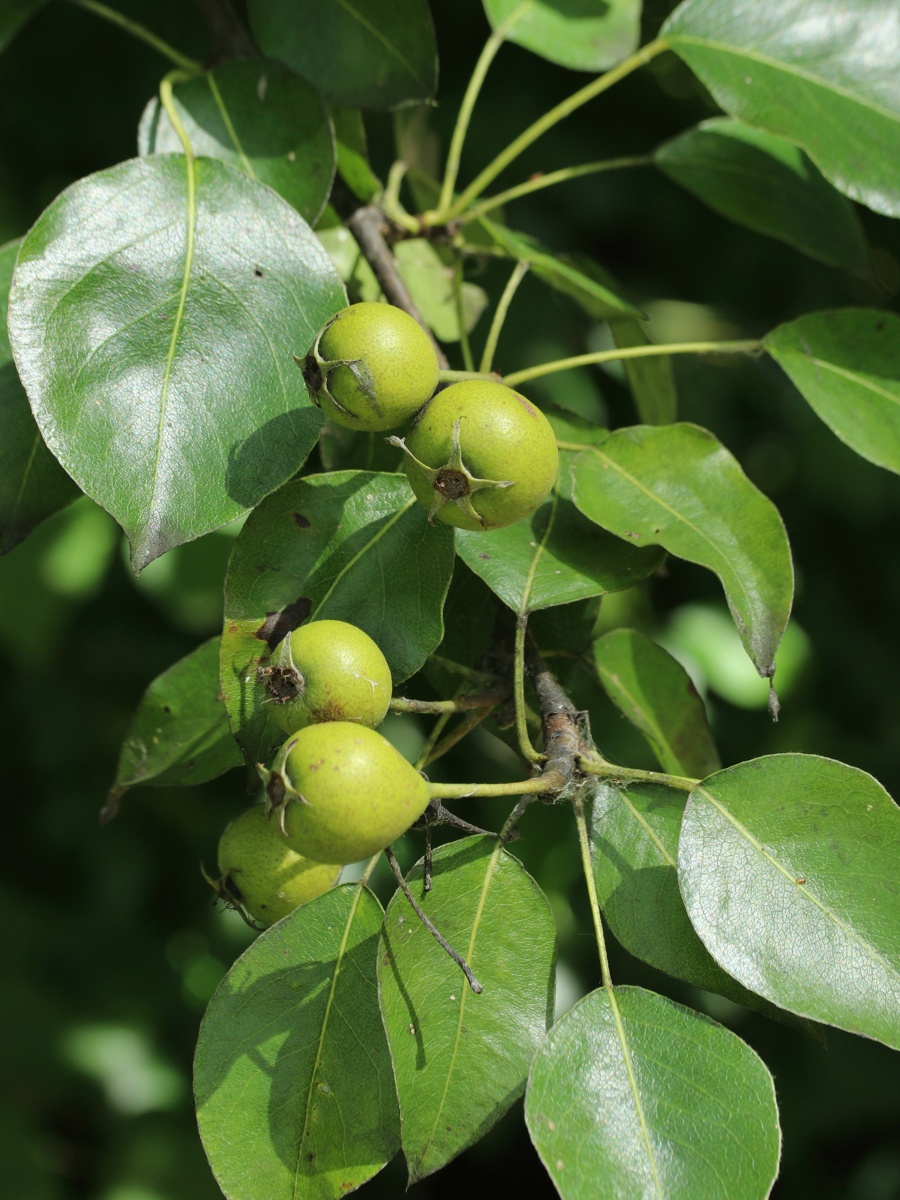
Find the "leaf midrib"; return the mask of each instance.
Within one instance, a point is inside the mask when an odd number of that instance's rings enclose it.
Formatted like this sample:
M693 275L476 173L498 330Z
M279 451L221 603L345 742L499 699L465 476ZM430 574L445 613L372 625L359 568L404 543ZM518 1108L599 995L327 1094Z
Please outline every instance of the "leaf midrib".
M900 395L896 395L877 385L867 377L850 369L842 368L835 364L800 349L782 348L775 346L776 351L786 357L790 356L811 364L870 391L896 405L900 406Z
M423 82L411 64L387 38L353 6L345 0L337 0L338 4L354 19L377 41L384 47L390 57L394 58L409 74L417 86L423 86Z
M826 91L831 91L845 99L858 104L894 122L900 122L900 114L873 101L859 93L851 90L824 77L798 67L785 61L737 45L718 41L712 38L676 33L663 36L663 40L672 47L678 42L686 43L712 49L722 53L748 59L789 75L793 75Z
M194 260L197 200L196 193L197 187L196 160L185 155L187 182L186 212L187 222L184 268L177 307L164 370L160 395L160 412L157 427L156 450L151 477L147 524L152 518L158 489L163 450L170 384L178 339L184 322L184 317Z
M338 980L345 955L350 933L364 890L363 885L357 885L345 924L341 940L335 958L335 964L322 1021L321 1031L316 1047L316 1052L307 1090L306 1106L303 1123L297 1142L297 1147L302 1147L310 1125L310 1118L317 1077L319 1073L324 1045ZM292 1191L295 1198L299 1196L301 1191L301 1177L300 1168L304 1160L302 1154L298 1152Z
M312 610L310 620L315 619L342 579L358 562L365 554L369 553L405 513L415 506L418 500L413 496L384 523L379 529L344 565L335 576L329 588Z
M523 587L521 600L519 608L519 616L525 616L529 611L529 601L540 561L544 554L555 520L558 502L558 495L554 489L551 504L551 509L545 531L536 547Z
M734 570L729 571L726 557L710 536L669 504L618 463L603 452L600 447L592 447L586 452L595 454L630 484L665 511L678 522L686 526L711 548L712 561L724 564L723 569L715 570L721 579L730 578L734 580L744 597L745 611L749 614L754 613L754 606L741 576ZM658 542L650 544L664 544Z
M670 770L674 763L676 771L683 768L673 751L665 734L645 704L625 686L620 676L595 658L598 672L609 679L612 686L622 694L630 705L632 710L644 723L643 733L658 742L658 746L671 756L670 764L662 763L662 755L657 753L664 770Z
M765 860L794 885L800 895L804 897L829 919L866 953L868 957L878 964L890 974L900 980L900 970L892 963L886 959L828 905L815 896L808 886L797 887L796 875L781 864L767 848L714 795L702 786L698 786L691 795L701 795L734 829Z
M440 1100L435 1109L435 1116L431 1131L424 1141L418 1159L419 1164L424 1162L435 1138L435 1134L445 1107L457 1056L461 1042L463 1022L469 991L467 983L462 988L452 1052ZM502 847L498 842L493 851L485 873L485 877L474 918L466 955L466 961L471 968L473 963L476 938L484 911L488 891L495 875Z

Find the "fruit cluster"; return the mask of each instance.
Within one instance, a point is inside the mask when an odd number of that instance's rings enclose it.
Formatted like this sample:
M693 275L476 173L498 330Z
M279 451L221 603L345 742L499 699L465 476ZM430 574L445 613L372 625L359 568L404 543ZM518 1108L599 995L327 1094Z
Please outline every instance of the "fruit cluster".
M218 894L261 924L268 925L334 885L344 864L365 859L387 847L424 813L430 799L428 783L375 728L386 717L392 689L390 668L377 644L359 628L341 621L321 620L299 627L282 644L277 662L261 669L271 721L289 735L269 769L259 766L267 801L248 810L227 828L218 847ZM558 470L557 443L548 419L523 396L491 378L471 378L438 391L439 365L431 339L410 315L388 304L359 303L342 310L323 327L301 365L310 395L333 422L365 432L386 431L414 419L407 437L387 439L404 452L406 473L415 496L434 519L471 531L488 531L510 525L534 511L550 493Z
M286 640L277 685L267 676L271 717L280 727L293 731L276 755L271 769L258 768L265 784L266 802L249 809L229 825L219 842L218 861L220 876L214 885L222 897L265 926L334 885L343 865L368 858L392 843L423 813L429 801L428 783L374 727L384 719L391 696L391 671L378 645L362 630L344 621L320 620L300 627Z
M405 452L407 477L417 498L434 518L464 529L483 532L507 526L530 514L548 496L557 475L558 453L555 435L545 416L522 395L490 378L471 378L436 393L440 375L436 351L424 330L405 312L388 304L361 302L343 309L321 329L309 354L300 363L311 398L333 422L352 429L374 432L395 429L412 418L414 423L406 440L392 435L388 440Z

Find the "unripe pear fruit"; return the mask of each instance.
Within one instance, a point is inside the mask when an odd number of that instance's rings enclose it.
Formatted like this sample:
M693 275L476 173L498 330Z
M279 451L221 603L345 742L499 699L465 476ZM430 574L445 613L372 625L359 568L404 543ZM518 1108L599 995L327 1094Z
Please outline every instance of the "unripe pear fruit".
M433 394L438 382L439 365L435 348L423 328L404 311L389 304L361 301L338 312L320 331L309 354L300 363L311 398L332 421L352 429L372 432L394 428L406 422Z
M471 531L486 531L512 524L533 512L551 492L558 471L558 448L553 430L544 414L519 393L501 383L489 380L466 380L439 391L423 409L407 437L387 439L406 452L405 470L415 495L429 511L429 517Z
M302 904L324 893L337 882L341 869L341 864L313 861L300 855L287 844L276 819L270 819L263 804L258 804L245 811L227 826L220 839L218 849L218 864L220 878L215 885L220 895L267 927Z
M430 801L427 782L384 736L372 729L348 722L331 722L303 728L291 736L278 753L271 771L261 770L271 808L279 810L272 818L280 820L288 845L306 857L325 862L349 863L365 859L388 846L422 815Z
M278 666L266 668L271 720L288 734L311 724L338 720L355 722L372 727L378 725L385 717L392 694L391 670L378 645L362 630L347 622L327 619L304 624L292 632L284 646Z

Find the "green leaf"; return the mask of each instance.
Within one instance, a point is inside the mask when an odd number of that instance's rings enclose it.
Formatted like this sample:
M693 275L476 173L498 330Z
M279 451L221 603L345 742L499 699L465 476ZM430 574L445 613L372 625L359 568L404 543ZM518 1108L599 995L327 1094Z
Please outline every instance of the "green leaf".
M377 301L381 295L381 286L368 261L362 253L358 243L348 228L340 222L324 229L321 224L316 230L316 234L348 290L351 301L364 300ZM355 437L357 431L352 431Z
M828 183L805 153L786 139L726 118L713 118L657 147L653 159L663 172L723 216L760 233L777 238L816 259L860 273L870 271L869 256L864 234L854 207Z
M778 327L765 338L766 349L785 371L813 409L841 440L867 460L900 474L900 318L896 314L862 309L848 309L809 314Z
M333 104L384 110L433 98L436 84L437 62L433 25L426 0L356 0L351 4L341 0L249 0L248 14L256 40L265 54L285 62Z
M878 782L864 772L833 760L802 754L778 754L743 763L712 776L691 793L682 826L678 863L679 883L692 924L718 963L745 986L791 1012L879 1040L900 1050L900 878L896 869L900 851L900 810Z
M709 727L704 705L685 669L661 647L635 630L622 628L611 631L594 643L594 659L603 688L625 717L644 735L663 770L670 774L701 778L719 769L721 764Z
M469 687L487 685L491 680L488 667L479 675L478 664L483 666L492 647L497 601L482 580L473 574L461 561L457 560L444 606L444 636L438 648L423 665L423 673L439 694L449 697Z
M735 4L727 0L686 0L664 23L660 37L691 67L726 112L802 146L824 174L841 192L883 214L900 215L900 40L894 0L783 0L777 5Z
M575 503L586 516L611 532L640 544L660 545L673 554L711 569L722 582L730 609L745 648L760 675L771 678L774 673L774 655L790 614L793 585L792 561L783 522L773 504L751 484L732 455L709 432L693 424L683 423L664 427L639 426L618 430L596 447L577 456L572 469Z
M337 170L345 184L358 199L367 204L381 189L381 184L372 171L369 162L365 129L361 114L354 108L333 107L331 113L335 132L337 155Z
M39 9L43 7L47 0L4 0L3 11L0 15L0 50L4 50L18 31Z
M573 451L577 453L584 448L598 444L609 436L609 430L586 417L564 408L549 406L544 412L554 429L561 451ZM564 481L563 477L565 473L562 469L557 484L558 488Z
M457 553L475 574L479 575L510 609L521 614L629 588L654 572L662 561L663 553L648 547L636 547L606 533L580 514L571 502L553 495L526 520L488 534L459 531L456 536Z
M445 342L460 341L460 327L454 281L455 268L446 266L441 260L434 246L426 239L413 238L398 242L394 248L397 270L409 290L415 305L438 340ZM465 280L462 284L462 304L464 325L467 333L473 329L488 303L487 296L482 288Z
M525 6L518 0L484 0L484 8L494 30L518 8L524 9L506 36L506 40L514 42L550 61L571 69L598 72L614 65L637 48L640 31L641 0L611 0L603 4L573 4L560 0L532 0Z
M572 256L556 257L544 249L536 239L514 231L482 216L477 222L487 233L495 245L507 256L517 261L528 262L534 275L556 290L572 298L587 312L599 321L622 316L641 317L640 310L616 293L605 272L584 256Z
M279 62L261 60L229 61L209 72L177 85L173 90L174 105L195 154L218 158L252 178L273 188L311 224L315 224L328 198L335 170L335 144L328 113L318 94L304 81ZM157 98L148 103L138 127L138 153L182 153L182 144Z
M386 912L378 958L378 972L382 1011L392 1055L402 1118L402 1141L412 1183L435 1171L481 1137L497 1121L523 1091L530 1061L552 1020L556 947L555 930L547 899L519 862L493 839L477 837L455 841L434 851L432 891L423 892L421 862L408 877L413 895L440 932L466 960L485 990L479 995L470 990L463 974L414 914L402 892L396 892Z
M677 418L678 401L674 374L670 358L666 356L649 356L642 358L625 359L623 364L641 423L653 425L673 424ZM627 348L653 344L640 321L628 317L609 321L609 329L616 347Z
M375 961L382 911L377 899L365 889L343 885L296 910L261 935L231 968L212 998L201 1025L195 1060L195 1094L200 1134L215 1177L227 1200L336 1200L374 1176L399 1148L399 1118L388 1049L378 1009Z
M0 554L8 552L28 535L39 523L77 498L81 493L48 450L37 427L13 361L6 325L8 298L13 271L21 239L0 247L0 423L3 433L0 443Z
M113 793L116 800L128 789L139 784L168 785L198 784L214 778L241 763L242 758L229 727L218 679L219 638L214 636L155 678L143 695L122 746Z
M343 288L326 254L302 217L270 190L213 159L197 159L189 171L184 156L162 155L127 162L74 183L45 211L24 240L13 281L9 313L10 335L20 374L48 446L80 486L119 521L129 536L136 571L172 547L224 524L251 507L299 468L315 441L321 422L291 355L305 352L322 323L345 303Z
M621 788L601 783L594 785L591 833L595 879L600 907L613 935L628 952L657 969L776 1019L801 1024L741 985L717 964L692 927L679 890L677 872L678 842L687 794L660 786L639 784Z
M554 1026L533 1062L526 1095L525 1116L531 1139L563 1200L639 1200L677 1196L686 1200L761 1200L768 1195L778 1170L780 1134L772 1077L759 1057L735 1035L713 1021L662 996L632 986L591 992Z
M263 502L248 519L235 544L225 582L225 620L221 652L221 684L231 726L250 766L264 760L285 735L268 718L267 696L258 673L283 637L306 619L341 619L357 625L377 642L388 661L396 684L416 671L443 637L442 610L454 563L453 534L448 527L428 525L426 513L411 494L405 475L354 471L319 474L287 484Z

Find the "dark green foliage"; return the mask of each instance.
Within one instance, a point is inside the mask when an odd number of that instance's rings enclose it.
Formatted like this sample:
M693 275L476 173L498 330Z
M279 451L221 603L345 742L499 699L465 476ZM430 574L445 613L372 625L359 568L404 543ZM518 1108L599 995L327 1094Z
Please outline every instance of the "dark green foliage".
M778 6L707 0L655 7L615 0L602 8L505 0L429 6L425 0L248 0L246 29L219 3L43 6L19 1L0 19L1 103L11 135L0 151L0 406L0 658L10 817L4 883L8 1107L0 1107L7 1190L22 1199L333 1200L364 1184L369 1196L398 1196L407 1178L434 1196L518 1192L573 1200L646 1196L884 1200L900 1187L895 1149L900 948L896 609L900 455L900 233L900 44L889 0L794 0ZM391 666L397 700L380 729L426 776L434 799L471 826L408 830L394 846L396 878L375 858L253 940L234 913L215 911L200 869L286 735L268 716L284 637L306 620L353 621L376 640ZM560 447L555 490L526 520L486 534L433 525L409 489L400 453L378 436L324 427L297 367L324 321L357 297L408 306L407 287L453 372L494 374L547 413ZM465 139L453 127L484 41L490 46ZM196 1109L211 1176L190 1121L187 1073L194 1054ZM764 713L772 674L783 704L777 726Z

